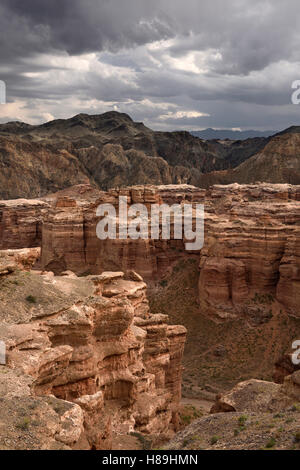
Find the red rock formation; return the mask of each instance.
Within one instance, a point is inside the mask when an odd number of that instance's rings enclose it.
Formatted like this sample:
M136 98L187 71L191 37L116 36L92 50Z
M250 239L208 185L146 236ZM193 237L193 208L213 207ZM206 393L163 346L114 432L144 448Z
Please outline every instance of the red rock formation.
M213 187L206 195L205 243L200 255L199 295L202 307L209 312L217 312L222 315L229 315L244 312L249 301L268 304L276 297L287 309L299 315L296 307L299 303L300 280L299 276L300 270L299 245L300 233L298 224L300 219L299 188L287 185L255 185L241 186L235 185Z
M286 244L283 256L280 263L279 270L280 275L278 284L277 285L276 295L279 301L280 302L288 307L291 312L296 312L299 310L300 302L300 249L299 224L297 229L289 237Z
M178 407L181 395L181 362L186 332L185 327L169 327L167 315L154 315L150 314L146 292L146 285L138 275L132 272L126 278L122 272L111 272L85 278L78 278L72 274L56 278L52 273L39 274L33 272L27 276L21 271L11 272L10 277L13 287L9 301L7 297L0 298L0 310L6 314L0 320L1 340L6 342L8 368L21 370L25 376L32 376L31 393L42 397L52 395L60 399L80 405L69 411L79 424L72 427L73 438L65 434L63 423L59 433L59 441L72 446L84 437L88 447L98 449L110 449L112 437L135 431L153 435L170 433L176 426ZM24 290L38 293L32 299L24 299Z
M207 191L187 185L151 186L139 186L106 192L99 191L87 185L82 185L62 191L41 203L42 210L37 202L22 204L9 200L3 213L1 228L3 246L31 246L39 238L40 220L43 219L42 236L42 266L57 273L70 269L78 274L97 274L105 270L134 270L147 279L161 278L178 258L189 256L182 240L99 240L96 235L96 207L102 203L111 203L118 209L118 196L128 196L128 203L144 203L149 210L153 203L173 204L186 202L205 203L205 243L200 255L199 298L202 310L222 318L243 314L247 303L269 304L274 297L288 310L298 315L300 275L299 227L300 213L300 186L263 184L245 185L232 184L227 186L214 186ZM245 313L258 317L256 305L252 305ZM38 207L38 215L33 218L31 206Z
M0 249L8 249L29 248L41 246L42 218L43 215L49 206L47 203L41 200L34 200L16 199L18 200L4 201L0 201Z
M300 301L299 296L300 268L299 251L300 190L299 186L262 184L258 185L243 185L234 184L227 186L216 186L207 191L187 186L136 187L120 191L113 190L102 197L102 201L109 201L116 205L120 194L129 196L129 203L141 202L150 207L152 203L205 202L205 243L200 255L199 298L203 309L212 312L218 311L221 317L243 313L246 302L256 299L267 303L275 297L290 311L295 312ZM173 262L182 256L189 256L181 240L111 240L101 241L96 239L95 201L63 209L61 202L47 214L43 228L43 244L42 261L44 268L58 270L71 269L77 272L99 272L105 269L134 269L148 279L159 277L169 269Z
M166 315L151 315L141 275L151 279L165 275L179 258L190 256L181 240L99 240L96 235L96 209L99 204L109 202L117 208L119 195L128 195L128 203L139 202L150 208L153 203L201 202L205 204L205 244L200 253L199 295L200 311L220 321L239 316L245 317L251 326L264 322L272 312L274 300L279 313L281 308L294 317L299 317L300 267L299 237L300 205L300 186L263 184L243 185L234 184L227 186L215 186L206 191L188 186L135 187L102 192L85 185L66 190L39 203L9 201L4 204L1 229L2 246L37 243L40 227L42 223L42 268L65 274L56 277L52 274L32 274L14 289L22 289L22 295L10 301L0 298L0 314L4 315L0 330L3 339L7 342L9 365L21 369L33 379L32 390L42 398L52 393L59 400L66 400L78 404L83 412L83 419L73 410L83 428L69 446L79 445L84 436L87 448L110 448L112 436L136 430L145 433L164 433L177 424L177 406L180 396L181 361L185 334L184 327L168 327ZM295 370L288 370L280 361L277 372L277 381L285 385L279 390L293 399L298 396L298 374L288 378ZM17 264L25 265L12 254L0 266L0 276L13 275ZM29 294L38 300L33 305L23 301ZM67 269L86 276L79 279Z
M300 370L300 363L299 365L293 364L292 357L292 353L286 353L276 361L275 366L274 374L273 375L273 379L275 383L282 384L287 376L291 375L294 371Z
M152 203L162 203L171 204L185 202L195 202L203 197L204 191L187 185L171 186L147 187L142 186L119 190L111 190L107 193L99 193L98 199L84 200L74 204L69 200L59 198L54 207L50 209L44 219L43 229L42 262L43 268L60 272L68 268L77 273L98 273L104 270L119 269L125 271L133 269L147 279L155 278L163 273L178 257L179 250L184 251L183 241L179 240L172 240L168 241L162 240L99 240L96 235L96 226L99 219L96 218L96 209L99 204L110 203L118 207L119 196L127 196L129 205L133 203L143 203L149 210Z
M28 248L16 250L0 250L0 275L5 275L17 269L23 269L30 270L40 257L40 248Z

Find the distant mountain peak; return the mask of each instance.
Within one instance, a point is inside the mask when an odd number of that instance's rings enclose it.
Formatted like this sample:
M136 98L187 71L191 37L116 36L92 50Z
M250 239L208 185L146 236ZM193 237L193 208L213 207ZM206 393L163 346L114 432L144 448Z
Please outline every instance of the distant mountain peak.
M276 133L276 135L294 134L296 134L300 133L300 126L293 125L286 129L280 132Z
M226 129L218 129L209 128L199 131L191 131L191 134L199 138L206 140L227 140L225 139L234 140L245 140L250 138L254 138L269 137L275 134L277 131L269 130L264 131L252 130L245 130L245 131Z
M32 126L18 122L0 124L0 198L36 197L57 191L76 184L91 184L102 189L139 184L191 184L205 189L213 184L246 183L260 181L300 184L300 126L293 126L274 137L262 137L258 131L225 131L210 129L205 130L211 135L198 138L187 131L175 132L153 131L142 123L135 122L127 114L116 111L109 111L103 114L90 115L85 113L80 113L68 119L58 119L39 125ZM249 138L249 132L254 133L254 138Z

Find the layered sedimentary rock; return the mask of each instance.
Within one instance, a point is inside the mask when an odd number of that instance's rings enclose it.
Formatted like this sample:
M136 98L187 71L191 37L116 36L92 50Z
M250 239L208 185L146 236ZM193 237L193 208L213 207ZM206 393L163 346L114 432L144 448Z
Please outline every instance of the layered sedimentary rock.
M184 245L182 240L143 239L133 240L129 239L123 240L118 239L98 240L96 233L96 227L99 220L96 216L96 210L99 204L112 204L118 212L119 196L127 197L128 207L132 204L141 203L145 205L150 213L152 204L170 204L200 201L206 192L192 186L184 185L170 185L168 186L140 186L108 191L107 193L99 192L98 196L91 199L79 200L71 196L58 197L56 202L45 216L43 225L42 264L45 268L59 272L69 268L78 273L96 273L109 269L119 269L124 270L133 269L148 279L159 277L178 257L180 253L184 254Z
M97 203L109 202L118 207L118 195L126 195L129 203L144 203L149 209L153 203L202 203L205 207L205 242L200 254L199 297L203 310L223 312L225 316L243 312L248 301L252 303L251 307L247 307L247 313L257 318L264 315L255 304L270 304L273 298L277 298L288 310L295 313L299 304L300 280L300 246L299 242L300 200L300 186L266 184L242 186L236 184L227 186L215 186L207 191L187 186L136 187L102 194L102 198L91 202L79 203L59 199L44 219L42 263L45 268L59 270L71 269L77 272L99 272L104 269L134 269L147 278L159 277L167 271L175 260L189 255L182 240L98 240L96 236L96 219L95 214Z
M205 209L205 245L200 252L199 296L201 308L209 313L218 314L220 318L229 318L233 315L248 315L250 321L263 322L270 309L270 305L275 298L291 313L298 315L297 308L300 301L300 238L299 234L300 208L300 186L263 184L249 185L235 185L215 186L206 191L189 185L141 186L111 190L107 192L99 191L86 184L63 191L40 202L21 204L17 218L15 207L19 205L13 201L8 201L6 211L1 223L2 243L4 248L31 246L38 243L42 233L42 266L57 273L70 269L78 274L96 274L106 270L135 270L147 279L162 278L179 258L190 256L191 252L185 250L184 240L174 240L171 233L171 239L99 240L96 234L96 227L99 220L95 213L99 204L113 204L118 215L119 196L127 196L128 206L134 203L143 203L150 213L153 204L167 204L202 203ZM37 207L37 215L32 216L32 206Z
M13 272L17 269L31 269L36 263L40 257L40 248L39 247L35 248L28 248L13 250L0 250L0 276L6 275Z
M229 343L235 340L226 336L226 322L242 325L260 339L260 330L271 323L266 343L254 355L264 354L274 363L298 335L300 276L299 228L300 214L300 186L263 184L247 185L234 185L214 186L207 190L185 185L145 186L100 191L88 185L81 185L37 201L6 201L2 206L1 234L2 248L20 248L5 253L0 264L0 312L3 316L0 328L0 340L6 341L8 364L21 378L20 391L23 379L29 382L30 397L38 397L37 409L43 423L47 412L53 417L50 434L43 438L43 446L66 446L70 448L110 448L113 437L133 431L152 434L168 432L177 425L176 407L180 396L181 361L185 331L182 327L167 326L167 316L160 314L150 315L142 276L146 279L165 279L180 259L199 258L198 310L201 320L224 326L224 341L219 329L217 354L220 361L226 356L229 362L238 359L238 349L231 354ZM119 196L128 196L128 205L142 202L150 211L154 204L202 203L205 207L205 241L200 252L186 252L183 240L161 240L99 240L96 235L97 218L96 211L99 204L110 203L118 210ZM298 400L298 371L279 358L277 365L275 381L284 385L269 387L289 397L287 401ZM65 413L74 415L75 426L70 429L77 435L56 440L63 427L61 420ZM17 271L24 267L30 270L39 255L38 249L23 250L24 246L42 245L41 272L27 274ZM280 327L286 319L293 319L285 330L285 337L274 353L273 344L281 333ZM62 405L46 401L50 394L63 403L70 402L73 408L55 412ZM251 377L265 378L264 372L247 376L246 365L238 381ZM14 425L28 426L17 413ZM243 350L243 360L253 354L249 347L249 352ZM189 315L189 310L183 308L182 317ZM12 403L7 401L7 410L12 409Z
M36 400L36 417L49 415L50 423L47 436L42 433L42 448L56 447L107 449L111 448L113 439L134 431L154 435L167 434L176 429L178 406L181 394L181 364L186 332L185 327L168 325L167 315L154 315L150 313L146 293L146 285L138 274L129 271L126 276L121 272L105 272L100 275L81 278L70 272L57 278L50 272L27 272L12 269L0 278L0 340L5 342L7 354L5 370L10 374L12 369L22 383L17 387L20 406L30 409L30 402ZM1 375L0 387L6 387L5 397L8 407L11 394L5 374ZM24 425L31 430L34 425L30 412ZM0 419L8 420L7 412L0 403ZM26 442L24 448L35 447ZM13 420L18 421L21 416L14 416Z
M23 374L21 370L12 370L4 366L0 366L1 377L0 384L1 397L0 414L3 430L0 434L0 450L64 450L89 448L84 429L84 413L81 407L75 403L64 401L52 396L46 396L40 397L32 395L30 388L34 378Z
M18 200L4 201L0 201L0 249L8 249L29 248L41 246L42 224L42 218L49 206L44 200L34 200L16 199Z
M298 315L297 308L299 304L300 278L300 253L299 249L300 229L300 190L299 186L265 184L242 186L235 184L227 186L215 186L208 192L209 196L206 200L205 243L200 255L199 295L203 308L209 311L218 311L228 315L245 312L251 316L251 311L257 320L262 312L262 321L264 314L256 304L270 305L275 297L291 312Z
M273 379L275 383L282 384L287 376L292 375L294 371L295 372L299 370L300 370L300 364L296 364L294 360L293 359L294 354L292 353L286 353L277 360L275 364L275 369L273 375ZM294 352L295 354L295 349Z

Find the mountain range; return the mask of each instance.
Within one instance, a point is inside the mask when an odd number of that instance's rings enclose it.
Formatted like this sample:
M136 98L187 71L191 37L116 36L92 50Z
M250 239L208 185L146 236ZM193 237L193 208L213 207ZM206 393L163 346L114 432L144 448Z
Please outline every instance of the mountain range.
M60 119L35 126L19 122L11 122L0 125L0 197L3 199L39 197L79 183L89 183L104 190L114 187L137 184L190 184L206 188L213 184L264 182L300 184L300 127L292 127L273 136L249 138L244 140L203 140L186 131L172 132L153 131L140 122L134 122L128 115L113 111L98 115L79 114L69 119Z
M219 140L223 140L227 139L232 140L245 140L250 138L261 137L269 137L275 134L276 132L272 130L261 131L253 130L245 130L245 131L225 129L219 129L207 128L207 129L196 131L191 131L191 134L202 139L207 140L211 140L215 139Z

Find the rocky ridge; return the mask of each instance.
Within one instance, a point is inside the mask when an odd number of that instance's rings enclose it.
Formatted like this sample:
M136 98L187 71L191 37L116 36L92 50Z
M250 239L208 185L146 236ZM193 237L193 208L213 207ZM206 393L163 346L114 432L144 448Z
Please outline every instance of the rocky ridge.
M176 435L166 447L169 450L205 450L231 450L300 450L300 376L298 371L285 378L284 384L280 385L270 382L253 379L236 385L230 392L218 396L216 402L211 411L211 415L195 420L192 424Z
M78 184L90 184L103 190L119 186L126 186L140 184L190 184L204 188L217 184L266 182L300 184L299 157L299 128L295 127L268 138L254 138L241 141L212 140L208 141L195 137L188 132L160 132L149 129L143 123L135 122L128 115L112 111L99 115L80 114L69 119L52 121L38 126L32 126L21 123L0 124L0 197L4 199L21 198L36 198Z

